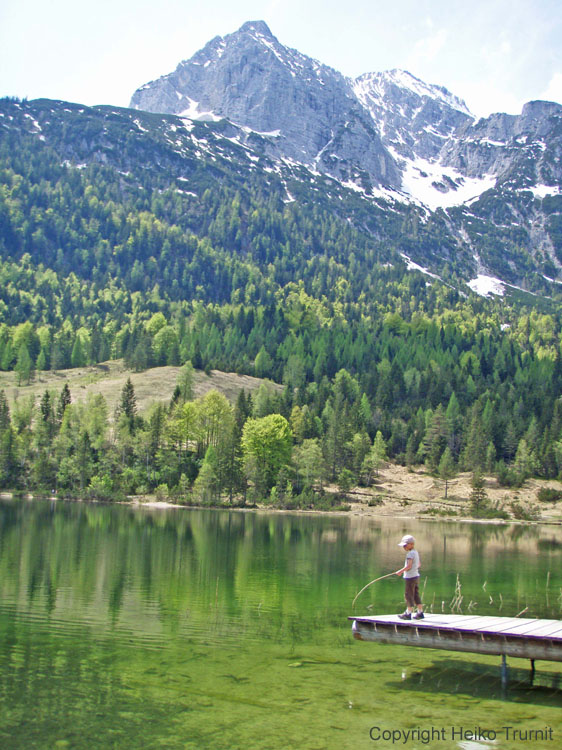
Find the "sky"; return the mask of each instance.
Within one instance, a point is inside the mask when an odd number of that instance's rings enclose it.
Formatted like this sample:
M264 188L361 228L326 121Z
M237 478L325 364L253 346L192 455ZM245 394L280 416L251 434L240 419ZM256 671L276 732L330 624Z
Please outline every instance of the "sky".
M356 0L352 4L336 0L211 0L98 0L94 3L70 0L0 0L0 96L60 99L89 105L104 104L127 106L136 87L174 70L179 62L189 58L212 38L235 32L245 21L264 20L280 42L337 69L345 75L355 77L364 73L401 67L428 83L443 85L463 100L477 117L500 111L517 114L531 98L562 102L562 0Z

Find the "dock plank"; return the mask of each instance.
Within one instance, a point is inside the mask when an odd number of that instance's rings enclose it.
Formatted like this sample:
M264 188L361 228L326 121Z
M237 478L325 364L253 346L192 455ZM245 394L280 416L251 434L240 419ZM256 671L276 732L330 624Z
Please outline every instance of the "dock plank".
M429 613L421 620L401 620L397 615L351 616L353 634L356 639L384 643L487 654L499 654L506 656L562 662L562 620L487 616L433 614Z
M539 621L537 620L524 622L520 621L516 618L514 618L505 623L500 623L488 626L477 631L492 634L518 635L517 634L532 636L533 629L539 627L548 627L549 625L556 626L557 621ZM520 632L522 628L525 628L530 625L530 632Z
M556 637L562 634L562 621L556 620L532 618L513 618L498 616L484 616L444 615L426 614L423 620L413 620L409 621L401 620L397 615L359 616L349 618L365 622L385 624L394 624L407 627L412 626L431 629L448 629L465 632L499 634L530 635Z
M468 622L456 623L450 626L460 630L468 630L477 632L496 626L502 625L506 619L505 617L495 616L480 616ZM520 620L518 624L533 622L530 620Z
M521 626L510 631L511 633L533 637L562 637L562 623L557 621L545 620L543 621L537 621L536 624L527 626Z

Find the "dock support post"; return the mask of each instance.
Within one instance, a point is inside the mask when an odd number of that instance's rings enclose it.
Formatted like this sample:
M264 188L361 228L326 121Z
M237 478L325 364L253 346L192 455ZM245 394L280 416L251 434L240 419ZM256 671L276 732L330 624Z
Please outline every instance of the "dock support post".
M502 656L501 675L501 679L502 689L506 689L508 682L508 671L505 652Z
M531 686L533 686L535 674L535 659L531 659L530 662L531 662L531 666L530 681Z

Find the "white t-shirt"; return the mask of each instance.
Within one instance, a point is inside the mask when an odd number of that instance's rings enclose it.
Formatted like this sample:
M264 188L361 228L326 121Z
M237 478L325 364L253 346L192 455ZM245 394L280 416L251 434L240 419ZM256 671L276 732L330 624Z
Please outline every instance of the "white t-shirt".
M403 577L406 578L413 578L419 576L420 558L418 551L416 549L412 549L407 552L405 560L405 565L407 564L409 559L412 559L412 565L410 569L404 572Z

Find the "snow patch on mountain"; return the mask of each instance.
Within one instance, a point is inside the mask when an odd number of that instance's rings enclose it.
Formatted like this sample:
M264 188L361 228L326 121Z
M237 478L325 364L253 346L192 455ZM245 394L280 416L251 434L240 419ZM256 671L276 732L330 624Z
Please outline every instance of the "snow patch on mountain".
M416 270L420 272L433 278L440 279L440 277L434 273L430 272L429 270L425 268L413 261L412 261L410 257L403 253L400 253L401 257L406 261L408 271L409 270Z
M491 295L503 296L505 293L505 287L502 281L498 278L482 274L480 274L469 282L468 285L476 294L487 297Z
M535 198L539 198L542 199L548 196L557 195L561 195L560 187L558 186L537 185L533 187L525 188L532 192Z
M178 116L193 120L205 122L216 122L221 120L222 118L211 111L199 111L199 102L193 100L188 97L183 97L188 104L187 108L180 112Z
M392 147L388 147L403 168L402 181L402 191L413 199L433 211L439 208L447 208L463 204L476 198L495 185L496 179L493 175L485 175L480 178L471 178L464 176L455 169L419 157L411 160L401 158Z

